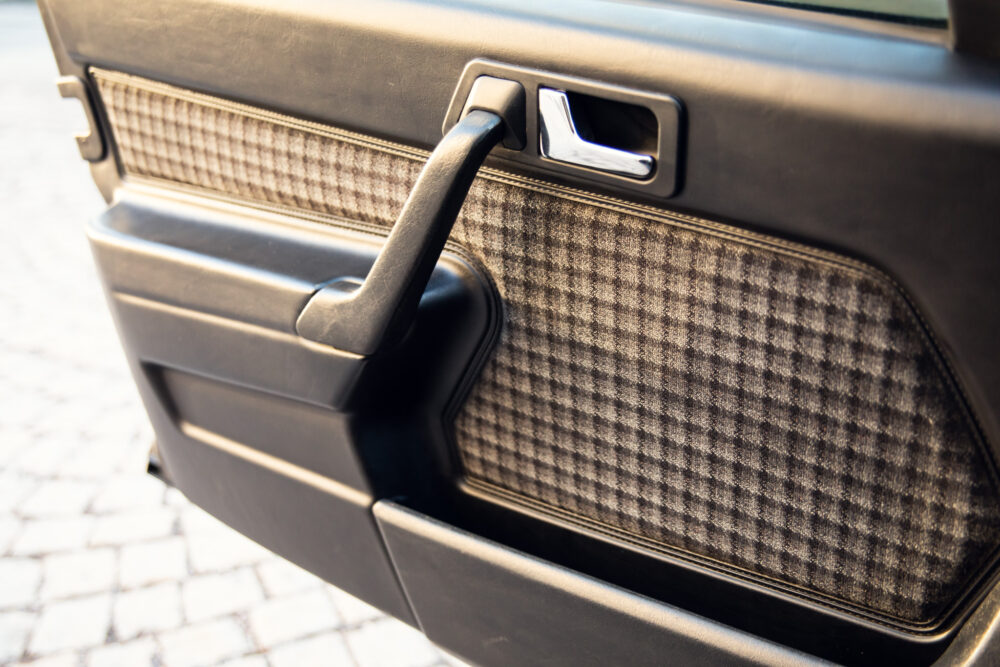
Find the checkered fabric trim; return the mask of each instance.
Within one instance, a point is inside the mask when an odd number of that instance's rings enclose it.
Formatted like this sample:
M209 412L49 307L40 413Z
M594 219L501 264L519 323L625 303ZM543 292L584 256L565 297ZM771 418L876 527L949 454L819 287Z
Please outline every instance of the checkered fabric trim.
M630 534L713 566L728 567L913 626L934 621L964 592L970 579L989 561L1000 536L997 490L972 424L911 308L887 279L852 262L714 225L486 170L477 178L452 235L490 270L507 307L501 342L454 422L455 443L469 479ZM95 71L125 173L167 180L247 199L391 226L415 180L426 153L123 75Z

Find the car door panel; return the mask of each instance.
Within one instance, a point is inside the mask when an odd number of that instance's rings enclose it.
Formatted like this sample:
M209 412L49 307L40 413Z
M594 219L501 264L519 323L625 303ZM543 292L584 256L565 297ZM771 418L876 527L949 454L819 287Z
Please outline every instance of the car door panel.
M772 663L819 659L870 664L891 655L925 663L944 653L970 615L986 627L1000 530L994 451L1000 364L992 349L999 191L986 176L1000 173L1000 78L996 64L947 51L935 30L887 31L863 22L815 22L795 11L727 5L579 3L572 9L509 3L367 3L359 6L212 2L79 4L50 0L41 4L62 71L86 80L98 131L110 150L92 168L111 206L88 230L123 343L154 426L163 474L196 502L266 546L425 631L444 646L476 662L656 661L659 654ZM306 339L301 313L329 285L367 275L450 114L469 90L459 82L485 59L519 80L533 101L537 84L643 91L677 99L676 188L648 191L541 160L527 162L498 149L478 173L406 337L388 349L362 356ZM562 612L571 616L542 628L536 615ZM621 630L618 639L594 635L604 625Z

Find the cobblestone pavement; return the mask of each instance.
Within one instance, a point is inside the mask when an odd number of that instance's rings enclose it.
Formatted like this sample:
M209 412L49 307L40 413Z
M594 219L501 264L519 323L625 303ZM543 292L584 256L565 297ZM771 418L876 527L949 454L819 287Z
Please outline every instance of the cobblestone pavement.
M0 302L0 665L29 664L39 667L138 665L260 667L324 665L442 665L446 658L417 632L313 577L237 534L142 472L152 436L117 342L83 235L82 223L104 206L70 135L85 123L77 103L59 100L54 84L56 69L34 4L0 2Z

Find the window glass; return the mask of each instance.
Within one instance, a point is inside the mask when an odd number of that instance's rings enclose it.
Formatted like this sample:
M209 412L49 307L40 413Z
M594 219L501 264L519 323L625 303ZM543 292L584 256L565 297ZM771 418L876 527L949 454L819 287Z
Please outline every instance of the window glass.
M947 0L751 0L772 4L828 11L832 12L864 16L922 24L937 25L946 23L948 18Z

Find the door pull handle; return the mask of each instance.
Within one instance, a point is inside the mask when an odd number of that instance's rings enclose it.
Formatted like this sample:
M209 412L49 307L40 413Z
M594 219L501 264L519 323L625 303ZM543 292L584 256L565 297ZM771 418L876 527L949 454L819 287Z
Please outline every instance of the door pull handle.
M463 118L443 138L431 154L377 258L365 278L343 276L328 282L311 297L297 319L296 331L304 338L363 356L372 355L400 340L412 324L422 295L479 168L493 147L506 137L524 133L524 89L519 83L492 77L481 77L484 81L473 89Z

